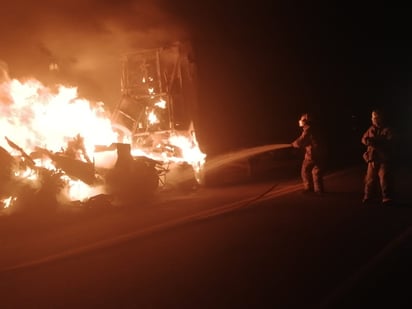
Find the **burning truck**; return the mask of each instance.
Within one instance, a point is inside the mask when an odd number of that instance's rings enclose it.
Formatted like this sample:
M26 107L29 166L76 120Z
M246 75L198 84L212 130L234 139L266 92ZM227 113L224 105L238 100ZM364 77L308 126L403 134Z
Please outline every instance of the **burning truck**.
M11 209L19 206L32 208L50 205L91 203L104 196L104 201L123 200L138 200L149 196L162 187L181 185L195 186L201 183L201 177L206 155L199 149L194 126L196 114L196 73L190 44L178 42L165 47L139 51L122 55L121 98L111 112L106 112L103 102L92 102L78 97L77 88L57 85L55 89L50 89L37 80L31 79L23 81L12 79L3 71L0 83L0 127L4 137L0 139L0 209Z
M201 152L196 137L194 125L197 114L197 92L196 67L194 62L192 48L190 43L176 42L168 46L160 48L139 51L123 55L121 62L122 66L121 87L121 99L116 106L112 115L112 122L123 140L131 144L132 154L136 156L143 155L168 164L167 170L177 168L181 170L186 166L193 170L195 178L198 183L202 183L202 169L204 162L205 154Z

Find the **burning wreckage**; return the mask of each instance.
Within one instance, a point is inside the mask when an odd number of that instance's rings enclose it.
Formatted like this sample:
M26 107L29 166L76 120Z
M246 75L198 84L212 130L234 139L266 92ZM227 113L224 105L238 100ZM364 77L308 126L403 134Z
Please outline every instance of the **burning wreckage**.
M192 186L200 184L205 155L200 149L196 137L193 123L196 115L196 73L190 44L176 43L170 46L122 55L121 98L110 114L105 111L103 103L92 103L77 96L77 89L59 85L55 91L45 87L41 82L31 79L23 82L9 77L4 71L0 82L0 107L1 113L0 126L5 140L0 139L0 209L46 209L60 205L89 205L131 201L136 202L151 196L161 187Z

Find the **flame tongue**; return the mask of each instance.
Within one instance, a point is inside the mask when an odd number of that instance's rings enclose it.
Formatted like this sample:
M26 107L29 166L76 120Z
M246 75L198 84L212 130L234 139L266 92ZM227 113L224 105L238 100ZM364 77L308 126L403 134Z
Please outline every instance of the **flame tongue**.
M68 140L79 134L84 137L86 147L90 152L95 144L109 144L116 138L111 126L110 120L104 115L104 110L101 104L93 107L90 102L77 96L77 89L60 86L57 93L53 94L50 89L45 87L38 81L30 80L25 83L15 80L10 80L3 89L9 89L9 95L12 103L1 105L2 114L7 116L0 120L0 127L4 135L10 138L28 152L33 151L36 146L48 149L52 151L58 151L65 147ZM1 140L0 145L7 147Z

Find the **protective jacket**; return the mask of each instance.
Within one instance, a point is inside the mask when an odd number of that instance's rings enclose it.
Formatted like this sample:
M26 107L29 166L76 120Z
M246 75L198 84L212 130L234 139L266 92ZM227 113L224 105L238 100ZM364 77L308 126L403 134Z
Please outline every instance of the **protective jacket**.
M296 148L305 148L305 153L304 160L314 161L316 162L321 160L323 152L319 144L318 136L314 132L313 128L309 125L305 125L301 134L296 140L292 142L292 146Z
M387 162L390 158L391 143L393 139L393 134L391 129L387 127L378 127L372 124L363 135L361 141L363 144L367 146L367 149L363 156L364 160L369 163L371 162L378 163L382 163Z

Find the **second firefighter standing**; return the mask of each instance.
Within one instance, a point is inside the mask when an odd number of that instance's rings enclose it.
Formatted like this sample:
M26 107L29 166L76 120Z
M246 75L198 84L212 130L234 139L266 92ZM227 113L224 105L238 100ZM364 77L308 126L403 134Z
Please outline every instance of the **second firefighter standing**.
M365 181L363 203L371 203L380 196L384 204L392 202L391 173L391 165L393 142L393 133L391 128L386 123L382 111L374 110L371 114L371 125L363 135L361 141L367 148L363 156L364 159L367 164L367 169L365 177Z

